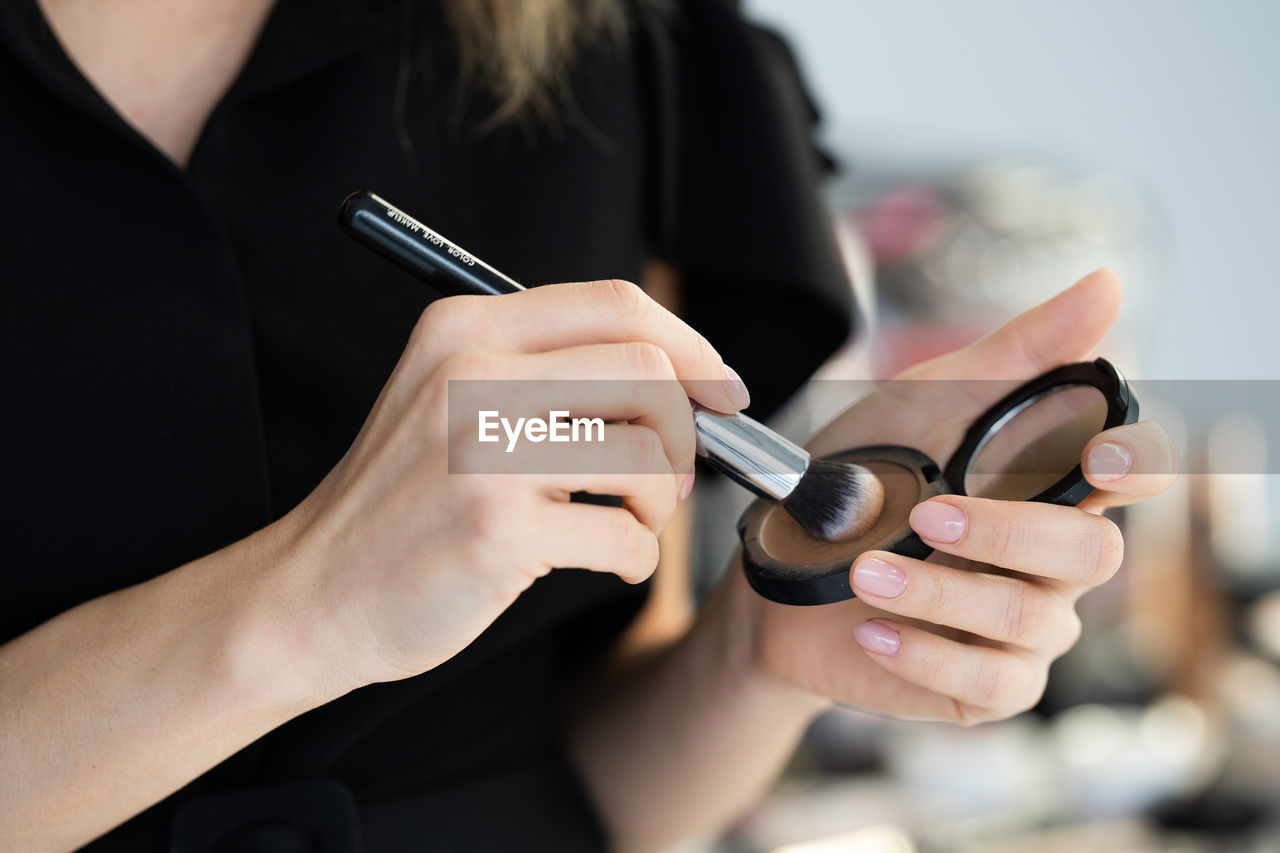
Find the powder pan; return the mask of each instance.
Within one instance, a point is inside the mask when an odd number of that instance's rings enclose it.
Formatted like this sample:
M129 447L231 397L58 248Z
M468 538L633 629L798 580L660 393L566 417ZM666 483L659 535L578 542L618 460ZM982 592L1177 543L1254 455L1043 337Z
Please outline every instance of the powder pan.
M921 560L932 552L909 527L910 508L923 501L950 491L936 462L918 449L894 445L877 445L847 450L824 457L829 461L861 464L882 480L886 494L879 516L867 529L852 539L829 543L811 537L778 503L762 498L753 502L739 520L738 531L744 547L743 562L749 584L762 596L778 602L797 605L819 605L854 597L849 581L852 562L859 554L872 550L884 550Z

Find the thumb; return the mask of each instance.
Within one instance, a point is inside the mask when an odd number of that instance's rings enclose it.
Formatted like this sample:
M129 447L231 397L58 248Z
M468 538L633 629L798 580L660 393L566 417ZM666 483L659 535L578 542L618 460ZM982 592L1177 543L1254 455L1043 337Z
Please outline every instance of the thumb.
M1086 359L1114 324L1122 299L1122 287L1116 274L1107 268L1090 274L1059 294L1019 315L982 339L939 360L936 364L937 372L930 378L1020 380L1032 378L1061 365Z

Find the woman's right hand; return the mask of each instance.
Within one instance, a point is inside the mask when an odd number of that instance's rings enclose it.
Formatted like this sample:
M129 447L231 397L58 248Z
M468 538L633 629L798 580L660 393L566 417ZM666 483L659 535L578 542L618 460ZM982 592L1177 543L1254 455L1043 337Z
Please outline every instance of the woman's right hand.
M747 404L747 391L706 340L630 283L609 281L549 286L500 297L455 297L434 302L422 315L403 355L351 449L312 494L275 526L279 568L305 643L348 688L415 675L437 666L467 646L536 579L556 567L576 567L614 573L632 583L648 578L657 563L657 536L691 483L696 440L689 399L719 411L734 412ZM450 466L450 440L473 447L476 423L452 424L448 416L449 380L631 380L605 382L523 383L520 415L570 408L574 417L601 417L607 424L604 442L558 445L555 452L574 454L572 466L528 464L519 453L548 453L548 444L527 444L509 458L513 470L540 470L552 473L492 473L492 456L457 451ZM575 490L623 497L622 508L569 502Z

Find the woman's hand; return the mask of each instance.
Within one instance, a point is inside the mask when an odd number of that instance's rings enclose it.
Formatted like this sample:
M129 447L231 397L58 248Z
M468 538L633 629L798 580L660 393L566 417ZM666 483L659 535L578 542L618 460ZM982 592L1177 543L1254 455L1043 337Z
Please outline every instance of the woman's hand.
M1032 707L1043 693L1049 664L1074 644L1081 628L1074 606L1083 593L1109 579L1120 565L1123 547L1119 530L1099 511L1159 494L1176 478L1177 450L1157 424L1141 422L1103 432L1088 443L1081 460L1086 476L1098 490L1078 508L945 495L918 505L911 514L911 526L936 553L927 561L881 552L863 553L850 569L857 600L819 607L791 607L771 603L747 591L739 570L727 582L738 588L731 597L755 627L753 650L757 670L841 703L897 717L973 723L1007 717ZM972 420L1015 385L1059 365L1087 358L1114 320L1120 301L1120 285L1109 272L1099 272L965 349L917 366L899 378L909 380L1001 380L993 382L908 381L888 383L845 413L813 440L811 450L818 456L852 446L887 443L917 446L939 461L949 458Z
M694 432L688 395L711 408L734 411L746 403L745 390L704 340L629 283L556 285L509 296L442 300L428 309L351 449L312 494L281 520L232 545L148 580L85 602L0 646L0 754L5 772L0 788L0 849L78 849L287 721L364 684L409 676L440 664L466 646L538 576L557 566L581 566L639 581L653 569L656 533L671 515L694 458ZM605 382L501 383L493 408L515 407L504 415L546 417L552 409L610 421L603 444L558 444L546 464L528 456L544 442L512 454L476 455L477 421L450 425L450 380L495 379L601 379ZM622 508L569 503L576 489L624 496ZM479 460L486 467L551 473L471 473Z
M440 664L469 644L535 580L555 567L579 567L614 573L633 583L648 578L657 560L657 538L689 483L695 449L689 398L720 411L736 411L748 402L745 390L707 341L632 285L617 281L548 286L502 297L454 297L428 307L353 447L311 496L281 522L284 587L301 602L293 608L303 621L302 634L350 686L411 676ZM450 380L529 380L494 384L493 408L505 417L546 416L554 409L607 421L604 443L523 444L507 455L505 435L498 446L478 444L475 419L448 418ZM623 508L569 502L574 491L622 496Z

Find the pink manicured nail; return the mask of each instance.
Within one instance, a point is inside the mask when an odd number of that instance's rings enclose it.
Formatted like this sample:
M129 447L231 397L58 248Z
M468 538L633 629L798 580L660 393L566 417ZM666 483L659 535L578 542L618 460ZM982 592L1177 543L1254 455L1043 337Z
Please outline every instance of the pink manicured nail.
M895 654L901 646L901 635L895 630L884 624L874 621L867 621L857 625L854 630L856 640L863 649L872 653L888 656Z
M915 506L910 513L910 525L922 538L943 543L954 543L960 540L964 534L966 523L965 513L959 508L949 504L934 500L930 500Z
M695 476L695 471L690 471L685 477L679 489L678 499L683 502L690 494L694 484Z
M750 395L739 375L729 366L725 364L725 384L727 396L740 408L748 407L750 400Z
M1086 458L1086 471L1093 479L1106 482L1117 480L1131 472L1133 465L1132 453L1122 445L1108 442L1096 445L1091 448Z
M897 598L907 589L907 578L900 568L883 560L867 557L859 560L855 563L852 575L852 582L857 592L884 598Z

